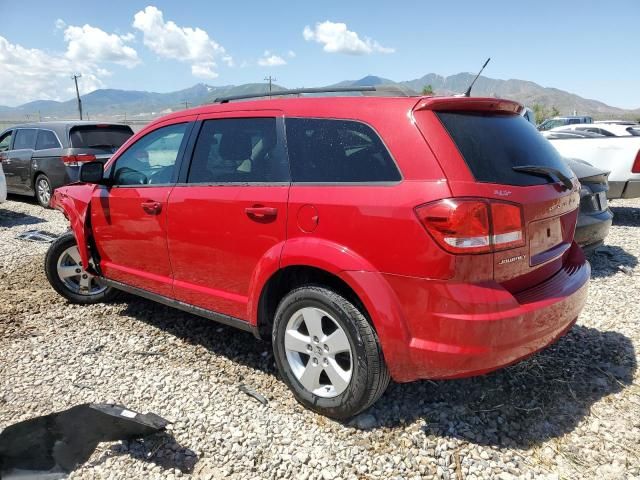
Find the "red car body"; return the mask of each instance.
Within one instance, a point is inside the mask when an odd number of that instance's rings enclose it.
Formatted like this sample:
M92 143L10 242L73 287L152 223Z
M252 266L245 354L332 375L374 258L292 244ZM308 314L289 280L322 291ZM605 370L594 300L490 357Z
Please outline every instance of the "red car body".
M96 270L103 278L186 305L234 319L236 325L256 333L268 320L261 305L271 279L287 268L311 268L346 285L359 299L377 332L392 379L401 383L424 378L452 378L483 373L515 362L549 345L572 326L585 303L590 267L573 239L579 204L579 183L573 178L569 188L550 182L537 185L517 186L477 181L437 112L469 112L480 115L516 116L522 107L514 102L489 98L344 98L304 98L219 104L178 112L157 120L131 138L108 162L107 169L134 143L159 127L181 122L200 122L207 119L255 117L352 119L370 126L384 140L403 178L391 184L357 184L191 185L185 183L141 188L109 188L85 184L62 187L54 193L53 205L68 216L85 266L90 263L89 245L97 254ZM481 212L489 208L491 221L497 223L502 212L515 212L513 222L521 222L521 238L507 248L467 253L451 252L426 225L435 213L420 213L445 199L449 207L460 201Z

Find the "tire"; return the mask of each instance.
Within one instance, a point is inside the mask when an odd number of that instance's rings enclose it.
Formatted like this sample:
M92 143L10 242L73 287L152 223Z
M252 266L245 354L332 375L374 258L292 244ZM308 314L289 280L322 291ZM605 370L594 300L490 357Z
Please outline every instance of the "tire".
M371 406L384 392L389 384L390 378L376 332L361 311L341 295L323 286L308 285L291 291L281 301L276 311L272 335L274 355L280 374L299 402L306 407L328 417L340 420L348 419Z
M42 207L47 208L51 208L50 203L53 191L51 185L50 181L45 174L39 174L36 178L34 185L35 196L37 201Z
M67 232L53 242L47 252L44 265L47 278L53 289L72 303L81 304L92 304L112 300L118 292L111 287L99 285L96 278L83 269L80 261L75 238L72 232Z

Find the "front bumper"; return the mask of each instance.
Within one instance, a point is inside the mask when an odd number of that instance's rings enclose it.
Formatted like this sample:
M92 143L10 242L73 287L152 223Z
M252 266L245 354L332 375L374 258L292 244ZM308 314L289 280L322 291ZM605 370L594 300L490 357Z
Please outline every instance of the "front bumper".
M495 282L480 284L450 284L414 278L387 276L400 301L409 332L408 355L403 365L388 365L395 381L406 382L421 379L438 379L463 377L481 374L512 364L548 346L570 329L575 322L586 301L590 268L578 246L573 244L566 265L552 277L542 283L513 295Z
M5 202L7 198L7 189L5 176L0 167L0 203Z

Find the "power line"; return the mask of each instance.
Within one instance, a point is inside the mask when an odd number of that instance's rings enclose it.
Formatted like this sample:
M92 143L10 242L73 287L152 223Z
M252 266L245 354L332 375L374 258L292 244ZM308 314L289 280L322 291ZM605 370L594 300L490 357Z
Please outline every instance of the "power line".
M79 93L78 84L77 79L82 77L82 75L80 74L73 74L72 79L74 80L77 97L77 101L80 120L83 120L82 105L81 99Z
M264 78L265 81L268 81L269 85L269 97L271 97L272 89L272 82L277 81L277 79L272 77L270 74L269 76Z

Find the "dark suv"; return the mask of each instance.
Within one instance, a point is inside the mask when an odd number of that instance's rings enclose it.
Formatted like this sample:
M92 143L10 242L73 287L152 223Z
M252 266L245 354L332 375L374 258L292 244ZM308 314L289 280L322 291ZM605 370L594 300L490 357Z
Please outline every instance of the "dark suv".
M73 231L52 243L44 263L51 286L73 303L97 303L122 290L272 339L275 362L285 382L304 405L331 417L346 418L370 406L384 391L390 378L399 382L478 375L517 361L549 345L573 325L585 302L590 269L580 248L573 241L580 198L578 180L547 140L521 116L519 103L491 98L427 97L329 97L250 101L209 105L164 116L137 133L107 164L87 163L81 169L82 184L59 188L51 203L69 218Z
M6 130L0 134L0 159L6 178L8 193L35 196L40 205L48 207L54 189L78 180L79 167L83 162L94 161L105 162L134 133L129 126L111 123L81 122L59 121L17 125Z

